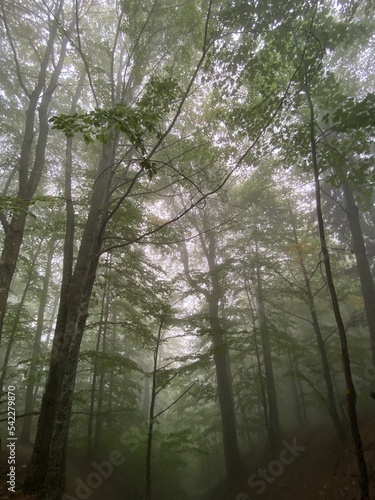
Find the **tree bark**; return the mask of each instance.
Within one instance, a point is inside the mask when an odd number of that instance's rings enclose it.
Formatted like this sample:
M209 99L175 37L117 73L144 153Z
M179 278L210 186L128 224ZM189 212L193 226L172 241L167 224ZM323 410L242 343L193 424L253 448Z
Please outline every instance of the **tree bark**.
M142 413L145 417L149 414L150 402L150 381L149 377L145 374L144 381L144 389L143 396L142 409Z
M95 280L99 257L98 248L94 248L94 253L85 283L85 287L78 305L74 301L74 307L79 311L73 311L68 317L64 343L68 344L67 355L59 367L62 373L58 399L55 403L53 409L52 432L49 428L47 456L39 457L39 465L45 469L45 480L39 483L38 490L43 483L41 497L45 500L60 500L65 488L65 466L70 418L73 404L74 386L79 356L79 352L83 334L88 314L89 302ZM72 315L76 315L76 322L74 326L69 320ZM73 304L68 301L68 311L73 310Z
M356 204L351 186L347 182L343 184L346 202L346 212L349 223L352 239L353 251L355 255L362 293L364 301L366 317L370 335L370 344L373 363L375 367L375 288L367 255L359 215L359 210Z
M61 437L66 443L67 437L67 428L65 436L63 428L69 425L69 417L71 409L71 404L68 400L73 393L74 377L72 372L78 361L79 347L88 313L89 300L94 282L102 243L98 239L102 216L108 212L103 204L106 203L110 182L110 168L113 163L114 143L109 143L104 146L93 191L90 210L84 230L74 272L65 290L62 290L51 355L50 366L42 403L33 453L24 483L24 491L29 492L35 492L41 489L47 474L47 467L51 461L48 457L53 433L53 424L57 415L58 406L67 405L65 409L61 409L61 414L66 414L67 421L64 425L60 419ZM56 492L61 486L61 480L57 479ZM58 448L63 450L63 444L59 443ZM61 461L61 455L56 457L56 461ZM63 386L65 375L66 379Z

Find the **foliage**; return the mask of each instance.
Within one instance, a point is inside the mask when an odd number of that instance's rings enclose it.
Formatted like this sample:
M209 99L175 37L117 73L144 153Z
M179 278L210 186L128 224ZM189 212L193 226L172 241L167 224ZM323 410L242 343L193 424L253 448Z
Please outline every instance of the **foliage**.
M3 66L0 70L1 131L0 214L5 231L0 237L4 243L12 216L29 215L20 252L11 251L18 264L9 295L1 354L5 382L17 382L20 414L26 401L26 386L35 382L33 405L38 411L47 377L54 327L66 313L58 307L78 283L61 288L62 276L70 278L83 249L88 261L98 256L98 267L87 269L84 279L95 277L88 310L80 303L77 318L86 321L78 363L69 438L70 446L82 449L98 463L118 447L125 458L103 495L143 499L150 405L150 387L155 374L154 442L151 457L153 499L199 497L224 474L223 439L213 338L219 334L231 379L240 448L245 453L266 443L269 395L265 338L267 332L282 430L289 433L310 418L329 419L324 375L311 314L311 302L306 282L310 287L338 400L345 392L335 325L326 288L312 196L311 131L316 141L327 237L342 314L347 328L353 370L364 407L367 378L362 365L369 360L369 341L364 306L347 218L343 184L353 186L373 279L375 274L374 150L373 25L370 2L258 1L217 2L188 0L177 4L168 0L77 2L74 9L65 5L61 19L55 19L46 3L2 1ZM36 118L47 86L32 100L51 26L59 26L53 53L45 63L46 83L55 70L63 43L67 43L66 57L48 109L51 127L39 121L27 123L29 103L35 105ZM45 164L35 196L26 201L17 192L26 180L18 175L28 147L27 179L36 174L45 129ZM49 239L56 240L47 296L41 309ZM217 300L218 333L212 326L214 287ZM113 153L102 173L98 166L111 147ZM316 118L310 130L310 98ZM157 373L152 373L157 344ZM37 373L31 373L32 361L37 361Z
M149 81L142 96L133 107L120 103L109 109L103 109L97 108L89 113L75 113L71 115L61 114L50 119L54 129L62 130L68 139L72 137L78 132L82 134L85 142L89 144L95 140L104 143L114 140L117 132L124 133L140 155L139 165L146 170L150 180L157 172L156 164L148 158L145 140L147 133L152 133L160 137L157 127L160 122L161 117L169 112L181 94L181 89L176 81L172 78L161 78L157 76L152 76Z

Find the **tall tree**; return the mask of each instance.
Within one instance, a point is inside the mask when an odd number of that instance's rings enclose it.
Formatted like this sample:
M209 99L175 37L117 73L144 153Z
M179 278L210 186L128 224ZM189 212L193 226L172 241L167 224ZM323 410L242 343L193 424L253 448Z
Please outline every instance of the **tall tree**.
M355 201L353 190L347 181L344 185L344 190L346 202L346 211L352 237L353 251L355 255L364 303L368 327L370 332L371 350L373 363L375 367L375 287L366 250L359 214L359 209Z
M39 31L49 34L46 39L38 39L33 56L33 60L40 60L40 68L32 67L36 72L32 78L24 78L29 72L25 69L28 65L27 51L21 55L18 50L13 29L18 31L22 25L21 19L15 18L11 19L15 14L3 0L1 6L3 26L6 39L12 53L18 89L23 92L26 104L26 116L21 149L19 154L18 187L16 198L18 205L9 222L5 216L1 218L5 235L2 253L0 260L0 341L3 326L10 286L15 271L24 233L28 209L36 191L45 168L46 151L49 127L48 118L51 102L57 87L65 59L68 40L65 36L59 41L57 24L63 12L64 0L57 1L52 9L40 13L41 25L47 29ZM28 12L28 6L17 5L19 10ZM34 134L37 126L38 133ZM41 28L35 26L36 31Z
M340 309L333 277L329 253L325 234L324 221L322 213L321 202L320 181L319 177L320 173L318 161L315 132L315 117L314 108L310 93L309 84L306 80L304 90L305 90L310 113L310 136L311 154L315 185L317 218L322 251L328 287L332 302L332 306L338 329L340 339L342 359L347 391L347 403L352 436L354 443L356 456L360 478L359 482L361 491L361 500L369 500L369 488L367 467L364 454L362 440L359 428L356 407L356 392L353 381L350 362L346 332Z
M86 141L90 142L95 137L99 137L104 143L93 186L90 203L74 270L70 279L65 304L61 305L56 327L49 374L43 400L33 455L24 487L29 491L35 491L43 485L45 498L58 498L64 487L64 477L65 457L78 357L97 269L100 259L106 227L138 182L147 176L151 179L156 172L156 165L151 159L172 130L180 114L210 47L209 23L211 16L211 2L207 7L203 20L203 41L200 55L195 59L184 91L180 92L173 77L164 78L156 77L150 79L137 103L129 106L137 91L141 92L146 75L141 73L137 56L143 61L147 54L147 65L142 71L152 71L154 63L158 67L165 58L170 62L175 55L175 47L171 40L166 54L155 53L156 42L155 36L163 38L165 33L164 24L166 11L160 20L155 1L148 6L138 30L129 41L133 48L125 60L120 59L120 65L115 72L124 80L113 79L113 73L117 58L117 50L125 15L139 15L138 9L132 5L129 11L120 12L110 63L110 79L112 87L112 96L116 95L120 81L120 102L108 111L97 109L90 114L76 115L71 118L64 115L55 121L56 126L63 129L69 137L77 130L82 132ZM174 112L162 132L158 132L161 116L169 112L173 103L180 96ZM118 166L123 162L126 166L117 183ZM122 133L131 144L121 150ZM145 143L146 137L153 142L148 151ZM77 18L76 30L80 29ZM79 52L82 53L82 47L78 46ZM161 31L158 22L162 23Z
M208 206L199 214L194 215L190 222L199 234L200 249L206 259L208 282L208 288L198 285L193 278L186 244L182 243L180 247L181 257L187 281L198 293L203 294L206 300L208 309L208 320L210 327L210 336L212 343L213 357L215 366L217 383L217 390L221 416L224 456L227 474L229 481L234 481L242 471L242 461L239 453L235 409L229 353L223 324L225 319L221 317L220 311L223 298L223 288L220 278L220 267L218 263L216 236L211 226L213 209Z
M293 236L296 247L298 258L298 262L300 266L305 285L306 295L306 301L309 309L320 356L323 370L326 387L328 404L329 411L339 437L343 442L345 439L345 432L338 413L334 394L334 390L327 352L325 347L324 338L320 326L315 303L314 296L311 285L303 254L303 246L299 240L294 216L289 202L289 207L292 231Z
M271 447L275 447L277 441L280 435L280 426L278 414L278 407L277 403L275 381L272 358L270 341L268 328L262 279L259 256L258 243L257 238L258 228L255 228L255 247L256 269L256 291L258 303L260 329L262 342L264 360L268 402L268 429L269 439Z

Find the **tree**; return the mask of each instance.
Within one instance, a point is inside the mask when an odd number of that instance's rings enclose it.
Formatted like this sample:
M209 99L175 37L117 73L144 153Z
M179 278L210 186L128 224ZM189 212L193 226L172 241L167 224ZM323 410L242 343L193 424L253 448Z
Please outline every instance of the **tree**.
M289 203L290 216L293 238L298 260L304 280L306 293L306 302L310 311L311 319L314 330L321 359L327 393L328 407L339 438L343 441L345 440L345 431L339 417L336 405L333 384L329 364L329 362L321 329L320 327L313 293L303 254L303 244L299 241L294 216Z
M106 461L116 447L124 458L100 491L104 496L154 499L235 496L244 464L258 457L256 449L275 450L285 433L307 433L317 422L331 419L340 439L350 422L361 473L362 498L367 498L365 465L357 418L370 400L372 322L375 242L373 200L373 153L374 101L371 76L374 23L370 3L301 1L235 2L147 0L140 1L54 0L42 3L0 0L4 63L0 70L1 135L0 168L0 240L4 247L0 285L1 385L17 385L17 417L23 441L36 440L24 490L51 500L63 497L66 464L71 453L85 465Z
M2 253L0 261L0 341L11 282L14 274L23 238L28 210L32 199L35 194L45 167L47 142L49 129L48 115L52 99L58 85L66 54L68 40L65 36L59 42L57 22L62 14L65 1L61 0L55 4L51 11L47 10L41 13L42 26L47 28L48 39L36 39L36 44L32 46L35 53L31 55L33 60L40 58L40 67L32 78L25 78L28 61L28 50L23 51L21 60L15 42L10 18L13 14L3 0L1 4L3 27L8 45L13 57L13 64L17 78L16 84L19 91L23 93L23 99L26 104L26 117L19 160L18 177L18 188L10 223L3 212L1 220L5 235ZM12 199L6 198L4 205L0 207L2 211L7 208ZM15 22L15 30L24 29L17 24L21 21L17 18L11 20ZM18 5L19 9L29 11L26 6ZM35 122L37 122L38 134L34 133ZM34 32L32 36L39 37ZM34 30L38 30L37 24Z
M121 84L120 102L108 110L97 109L92 112L70 116L62 115L54 121L56 127L63 129L69 138L78 130L88 143L95 137L103 142L102 152L95 177L89 209L74 270L70 278L66 295L60 304L51 358L51 364L39 419L37 436L32 459L24 489L36 491L44 481L44 495L48 498L57 498L63 490L64 464L75 377L80 346L88 313L89 303L101 254L106 227L139 180L147 176L151 179L157 170L151 159L173 128L189 95L197 74L203 63L210 45L208 29L211 13L210 2L204 19L203 48L182 96L173 78L151 78L145 88L142 96L133 107L129 106L138 85L142 83L136 54L145 55L145 47L140 45L144 38L156 33L159 28L148 22L153 18L155 2L149 8L147 15L133 41L134 50L117 70L118 76L131 67L131 72ZM160 116L170 112L173 100L178 99L175 112L163 132L158 132ZM115 48L111 60L112 97L116 94L120 82L114 82ZM122 160L126 165L124 176L117 185L115 175ZM117 47L122 19L127 12L120 14L120 20L114 40L114 47ZM124 134L131 145L121 152L121 135ZM153 44L148 46L150 53L148 64L152 67L155 43L153 38ZM145 143L146 137L152 139L154 141L148 152ZM170 43L168 58L174 57L174 47ZM122 153L120 163L117 159L118 152ZM164 29L158 35L163 36Z
M344 189L346 201L346 210L352 237L353 251L355 255L360 281L362 294L364 299L365 309L368 327L370 332L372 360L375 366L375 287L367 254L360 222L358 205L356 205L352 189L347 182L344 185Z
M207 273L207 288L198 285L192 277L189 260L189 255L185 244L181 243L180 250L181 260L183 264L186 279L196 292L203 295L207 303L208 317L217 382L217 391L221 416L224 453L227 475L230 482L234 482L242 470L242 462L239 451L237 437L237 431L229 353L225 337L225 331L223 325L224 319L220 317L220 310L223 299L223 290L219 274L220 270L217 260L217 243L215 234L211 227L212 210L207 206L199 215L195 213L191 221L192 225L199 235L200 249L206 259Z
M310 130L311 152L316 194L316 206L319 232L324 263L328 287L332 302L332 306L337 324L340 339L342 358L347 390L347 401L351 430L354 443L360 478L361 498L365 500L369 499L369 489L367 467L363 451L363 446L358 424L356 408L356 394L351 371L349 354L345 328L341 314L335 286L333 279L329 253L325 236L324 223L321 206L320 182L319 177L320 172L318 164L315 133L315 120L314 107L311 98L307 82L305 88L310 114Z

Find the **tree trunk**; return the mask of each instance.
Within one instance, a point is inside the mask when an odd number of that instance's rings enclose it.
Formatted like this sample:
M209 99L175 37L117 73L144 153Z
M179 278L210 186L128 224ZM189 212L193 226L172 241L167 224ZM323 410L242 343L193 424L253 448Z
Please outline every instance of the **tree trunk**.
M326 241L324 222L322 212L318 161L315 134L315 120L314 107L311 99L309 87L307 83L304 88L310 112L310 138L311 154L315 185L316 207L319 233L327 283L332 302L332 306L339 334L344 374L346 383L348 412L360 479L359 482L361 493L361 500L369 500L369 488L367 467L363 451L362 441L359 429L356 408L356 393L352 377L345 327L342 318L336 291L334 283L330 261L330 257Z
M287 352L289 368L291 372L292 384L293 397L295 402L295 410L297 418L297 421L299 425L303 425L304 423L302 415L301 406L300 404L298 391L296 379L296 375L294 372L292 360L291 355L289 350L289 348Z
M0 380L0 395L2 395L4 383L6 376L9 361L14 341L19 330L19 325L21 313L25 303L28 291L31 285L32 281L33 274L36 262L39 255L41 246L42 244L42 240L40 240L37 248L33 256L30 267L27 279L22 295L20 302L17 307L11 330L3 363Z
M232 389L232 381L229 376L227 370L227 365L228 349L224 339L219 318L216 316L217 306L214 299L209 305L211 336L214 352L214 359L218 390L218 396L221 416L225 463L229 481L235 481L242 470L242 464L238 447L236 421Z
M97 340L96 344L95 355L91 385L90 405L89 409L88 428L88 447L87 451L89 456L91 456L93 452L94 448L93 434L94 424L95 404L96 394L96 390L98 374L99 357L101 338L102 333L101 329L103 309L102 308L101 315L100 326L98 330Z
M94 248L93 254L97 257L92 259L82 297L78 304L79 311L72 311L71 315L77 314L76 325L68 318L66 332L66 343L70 340L66 358L59 368L62 372L60 388L58 398L53 408L54 412L52 434L49 428L49 443L47 456L39 457L41 465L46 472L44 482L38 483L43 485L42 500L60 500L65 488L65 465L70 419L73 402L74 386L79 356L79 352L83 334L88 314L89 302L95 280L99 256L98 248ZM77 308L77 303L68 301L68 311Z
M334 391L328 358L315 306L314 296L312 290L310 281L306 267L303 255L298 238L296 226L290 204L289 209L294 241L297 247L298 253L298 260L304 280L306 295L306 302L308 306L312 321L314 331L317 343L323 370L323 374L326 387L327 399L329 412L340 440L344 442L346 438L346 434L338 413L337 407L334 394Z
M268 408L267 401L266 390L264 386L262 365L258 342L256 320L253 307L251 301L250 292L247 279L245 273L245 290L251 312L252 318L253 333L254 337L255 357L256 355L258 373L260 388L260 394L262 403L264 418L265 426L268 435L269 423Z
M144 378L144 390L143 397L142 410L142 414L146 416L149 414L150 402L150 381L148 376L146 375Z
M113 423L112 409L114 402L115 380L115 369L113 364L110 369L109 379L108 404L107 425L109 429L112 429ZM117 317L116 304L111 303L111 314L113 326L111 334L110 344L110 348L109 352L112 354L117 352L116 347L117 336L116 319Z
M101 337L102 343L101 353L104 355L107 350L107 328L109 316L109 278L110 260L107 255L105 278L105 281L102 300L100 324L99 327L99 340ZM93 454L96 455L98 450L101 438L103 426L103 405L105 389L104 386L105 378L105 374L102 367L100 369L98 392L97 411L95 431L93 446Z
M88 314L90 299L96 276L104 233L102 222L106 217L108 212L109 196L112 174L112 169L118 138L114 141L103 145L103 151L94 185L88 217L85 225L74 271L69 286L63 319L56 329L51 359L51 365L45 393L47 403L42 408L38 426L40 433L37 452L32 463L33 468L27 479L27 491L38 489L43 485L43 498L50 500L58 500L64 490L65 468L65 461L68 438L70 416L73 402L74 386L80 347ZM48 418L49 414L53 414L50 422L44 420ZM42 425L43 421L48 428L44 431ZM41 476L41 469L46 473ZM40 450L46 451L44 455Z
M257 286L257 292L260 330L261 334L263 355L264 359L268 402L268 435L271 448L275 447L275 446L280 434L280 429L279 422L277 401L271 350L269 334L265 309L264 295L259 262L258 247L256 242L256 258L257 262L256 266Z
M50 461L48 457L53 433L53 424L57 415L57 407L61 404L68 406L60 412L66 414L67 421L64 425L69 426L69 417L71 409L71 402L67 401L73 393L74 377L71 371L78 363L79 347L88 313L88 307L100 254L101 242L97 240L99 233L102 214L106 214L105 201L109 190L110 168L113 163L114 143L109 143L103 146L103 153L100 161L92 195L91 206L83 234L74 272L68 284L62 287L61 296L52 349L50 365L46 386L44 391L33 453L24 484L24 491L29 492L40 491L47 473L47 467ZM67 428L66 433L61 430L61 437L66 443L67 437ZM58 486L56 492L61 486L61 480L57 479ZM65 385L63 389L63 380L67 368ZM61 455L56 457L57 461L61 461ZM58 446L63 449L62 441ZM60 426L65 427L60 419Z
M39 364L40 347L40 343L43 331L45 311L47 303L49 285L51 273L52 261L55 250L56 241L53 238L50 243L49 251L46 264L45 275L43 281L43 286L40 301L37 322L37 326L34 340L31 363L28 376L29 380L27 384L25 400L25 408L24 412L26 415L24 419L20 438L20 442L29 443L30 440L34 407L34 393L35 381L37 374L37 368Z
M161 346L163 324L165 319L165 313L161 317L156 340L156 343L153 355L153 366L151 390L150 401L148 430L147 439L146 462L145 491L146 489L145 500L151 500L152 471L152 452L153 430L155 414L154 414L157 391L157 378L159 354L159 350Z
M219 305L223 294L218 275L218 271L216 261L216 243L215 236L212 231L208 231L207 235L208 243L208 248L205 243L202 237L201 242L207 261L210 275L211 286L211 290L207 297L209 310L209 321L214 354L213 354L216 372L218 391L218 396L221 416L225 463L228 478L230 482L235 481L238 476L242 471L242 462L238 448L236 418L234 404L232 380L229 368L230 364L228 347L224 339L224 333L219 314Z
M19 214L14 214L10 223L6 228L5 233L4 244L0 261L0 341L1 341L4 323L7 301L13 276L15 271L23 238L26 216L26 211Z
M298 388L299 398L301 402L301 409L303 418L303 422L306 424L308 422L306 404L305 395L300 375L296 379L297 386ZM297 359L294 353L292 356L292 363L293 369L296 374L299 374L299 368Z
M352 239L352 249L355 255L363 298L364 302L367 321L370 334L370 343L373 363L375 367L375 288L367 255L362 231L360 222L359 211L354 198L353 192L349 184L345 182L344 190L346 201L346 213L348 218Z
M210 230L207 215L203 212L202 217L205 238L196 220L191 221L199 233L200 243L208 265L210 284L210 291L201 287L191 278L189 266L189 255L184 241L180 245L180 253L186 278L190 285L205 296L209 310L209 321L211 338L213 349L213 355L216 373L218 397L220 410L225 463L227 475L230 482L234 481L242 471L243 466L238 447L236 421L231 374L230 373L230 359L227 345L224 339L224 333L219 312L219 307L223 294L218 275L216 260L216 243L214 233Z

